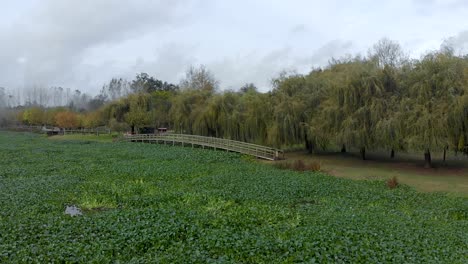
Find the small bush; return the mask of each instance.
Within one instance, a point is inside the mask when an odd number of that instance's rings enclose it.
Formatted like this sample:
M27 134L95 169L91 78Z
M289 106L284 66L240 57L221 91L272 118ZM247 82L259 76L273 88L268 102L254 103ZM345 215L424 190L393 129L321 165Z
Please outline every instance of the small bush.
M394 189L398 187L399 185L397 178L398 177L393 176L395 177L392 177L392 178L388 180L386 184L389 189Z

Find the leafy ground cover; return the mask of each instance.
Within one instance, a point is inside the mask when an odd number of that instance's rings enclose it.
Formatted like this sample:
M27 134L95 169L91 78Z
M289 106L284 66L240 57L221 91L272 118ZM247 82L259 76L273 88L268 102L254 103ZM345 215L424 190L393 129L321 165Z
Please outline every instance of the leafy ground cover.
M109 142L112 142L119 135L115 134L111 134L113 135L107 134L103 134L97 135L89 134L85 135L79 134L67 134L65 135L57 135L49 137L50 140L55 140L60 141L58 140L67 141L74 141L78 140L85 141Z
M420 193L404 185L390 191L384 181L356 181L333 177L317 172L297 172L277 169L266 164L257 164L234 153L158 145L131 143L106 143L86 141L49 140L37 135L0 132L0 262L84 262L107 263L121 262L136 263L160 262L183 263L199 262L252 263L332 262L405 263L467 263L468 243L468 199L461 197L448 197L441 194ZM68 205L75 205L82 209L84 215L72 217L63 213Z

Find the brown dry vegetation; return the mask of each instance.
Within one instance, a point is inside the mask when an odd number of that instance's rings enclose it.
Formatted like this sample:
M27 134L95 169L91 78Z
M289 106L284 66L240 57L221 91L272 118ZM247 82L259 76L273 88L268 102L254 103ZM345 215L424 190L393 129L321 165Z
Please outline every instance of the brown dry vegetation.
M296 159L298 160L286 161L285 161L274 163L274 166L280 169L288 169L296 171L320 171L321 169L321 165L320 163L316 161L310 160L306 162L300 159Z
M395 177L393 177L387 180L386 184L389 189L394 189L398 187L399 185L397 178L398 177L393 176Z

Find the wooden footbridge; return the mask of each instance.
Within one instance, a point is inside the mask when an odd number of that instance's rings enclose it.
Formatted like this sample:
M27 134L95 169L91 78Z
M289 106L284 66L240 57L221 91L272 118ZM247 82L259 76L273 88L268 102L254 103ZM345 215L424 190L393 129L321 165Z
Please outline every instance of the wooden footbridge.
M231 140L212 137L207 137L194 135L178 134L168 133L166 134L146 134L124 135L121 141L132 142L156 143L189 146L193 147L196 146L206 147L215 149L220 149L249 155L268 160L276 160L284 158L284 152L281 150L259 145L243 142Z

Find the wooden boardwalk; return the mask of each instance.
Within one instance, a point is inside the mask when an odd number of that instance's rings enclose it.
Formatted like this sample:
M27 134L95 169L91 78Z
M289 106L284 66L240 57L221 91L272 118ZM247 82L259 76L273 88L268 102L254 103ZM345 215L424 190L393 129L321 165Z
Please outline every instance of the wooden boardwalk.
M222 149L228 151L236 152L249 155L268 160L276 160L284 158L284 152L281 150L259 145L243 142L225 139L210 137L199 136L195 135L175 134L170 133L168 134L146 134L124 135L121 141L132 142L161 143L174 145L179 144L183 146L192 146L190 147L198 146L216 149Z
M62 129L61 131L60 129L60 134L66 135L67 134L83 134L81 135L90 134L98 135L103 134L111 134L111 130L109 129Z

